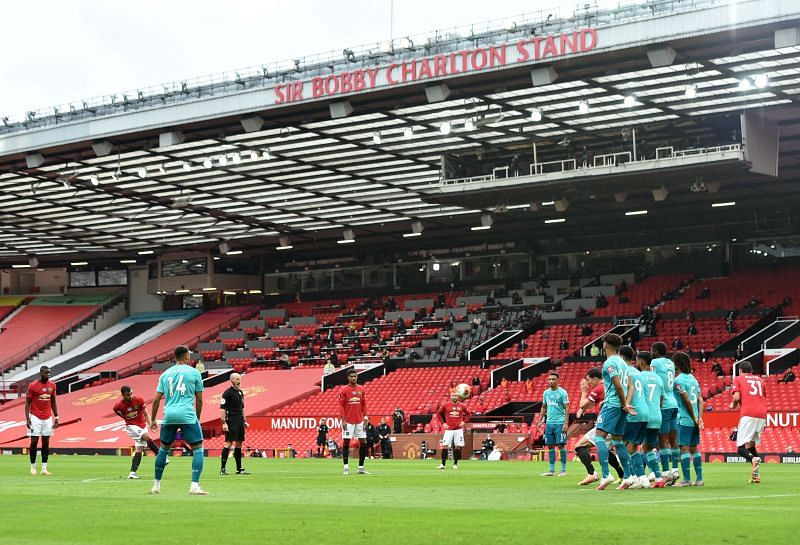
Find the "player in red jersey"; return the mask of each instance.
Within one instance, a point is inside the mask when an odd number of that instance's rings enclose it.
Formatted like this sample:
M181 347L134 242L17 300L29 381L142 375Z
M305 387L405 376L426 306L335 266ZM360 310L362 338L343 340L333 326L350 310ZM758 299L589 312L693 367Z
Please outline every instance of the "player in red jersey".
M133 395L132 390L128 385L121 388L122 399L114 405L113 411L124 420L126 426L125 430L134 442L135 450L128 479L140 479L136 473L141 462L144 447L148 446L154 454L158 454L158 447L150 437L147 432L151 425L150 416L145 407L145 402L143 398Z
M47 469L49 453L49 440L54 431L58 426L58 412L56 400L56 384L50 380L50 368L43 365L40 369L40 379L29 385L26 397L25 408L26 424L31 438L29 452L31 467L31 475L37 475L36 459L38 440L42 438L41 452L42 456L41 475L52 475Z
M739 454L751 463L751 483L760 483L760 466L761 460L756 449L756 445L760 444L760 436L766 424L767 413L766 404L766 391L764 382L762 378L752 374L752 364L746 360L738 363L739 375L734 379L732 388L733 400L730 405L730 410L735 410L740 405L740 418L737 434L737 445Z
M578 410L576 414L578 419L589 412L598 410L605 397L605 392L601 369L592 367L587 373L586 377L580 381L581 396ZM592 457L590 451L591 447L596 445L596 427L594 427L584 434L575 445L575 452L587 470L587 477L578 483L580 486L587 485L599 480L598 476L592 463ZM622 479L623 471L614 451L610 447L609 463Z
M342 422L342 437L343 441L342 452L344 468L344 475L349 475L349 448L350 440L354 437L359 440L359 457L358 474L368 474L364 467L367 450L365 424L368 420L366 412L365 389L357 384L358 375L356 369L352 369L347 373L348 383L339 390L339 400Z
M461 457L461 448L465 445L464 436L465 423L469 420L470 412L466 406L456 393L451 393L451 401L443 404L438 413L442 423L444 431L443 437L440 444L441 450L441 463L437 469L445 469L449 448L453 449L453 469L458 470L458 462Z

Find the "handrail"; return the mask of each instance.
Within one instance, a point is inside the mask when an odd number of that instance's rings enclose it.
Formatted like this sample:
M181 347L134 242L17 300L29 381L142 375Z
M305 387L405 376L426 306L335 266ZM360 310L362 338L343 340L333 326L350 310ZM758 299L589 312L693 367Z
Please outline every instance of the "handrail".
M92 320L97 318L114 305L125 298L125 293L118 293L111 298L89 314L75 318L65 325L52 331L35 343L32 344L12 355L0 360L0 373L4 373L14 366L24 362L33 355L45 349L56 342L69 332Z

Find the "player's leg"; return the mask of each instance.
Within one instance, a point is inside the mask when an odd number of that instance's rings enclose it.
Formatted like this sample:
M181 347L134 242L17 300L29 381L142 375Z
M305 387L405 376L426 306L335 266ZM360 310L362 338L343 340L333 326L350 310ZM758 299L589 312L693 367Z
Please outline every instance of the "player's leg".
M141 435L141 441L145 442L148 449L156 455L158 454L159 449L158 445L154 442L146 431Z
M679 427L677 423L677 415L672 421L670 425L669 440L672 447L671 454L672 467L673 473L677 473L682 453L680 449L680 443L678 439L678 431Z
M49 455L49 449L50 435L42 435L41 440L42 441L41 448L41 457L42 461L41 466L41 475L48 475L52 474L48 471L47 467Z
M465 444L464 437L464 429L459 429L454 431L453 446L453 469L458 469L458 463L461 457L462 449Z
M575 452L579 459L586 469L587 473L587 477L578 484L582 485L589 484L597 480L597 475L594 467L592 463L590 449L593 444L589 438L590 434L594 434L596 430L592 430L586 433L575 445Z
M342 457L345 475L349 475L349 463L350 441L353 436L355 429L355 425L342 421Z
M204 459L203 436L199 423L188 424L180 425L183 433L184 442L190 445L192 454L191 481L189 494L194 495L208 495L205 491L200 488L199 482L204 466Z
M443 438L440 444L441 454L441 463L437 469L445 469L448 455L448 451L452 444L452 430L446 430L444 433Z
M177 426L172 424L162 424L160 432L160 447L154 465L154 483L150 493L157 494L160 492L160 485L167 462L167 457L177 432Z
M689 451L689 447L691 440L691 431L689 426L680 426L678 441L680 453L680 461L682 477L681 482L676 484L676 486L691 486L690 472L691 460L692 455Z
M598 429L596 433L596 443L598 462L601 468L601 475L603 479L609 476L609 450L606 441L607 432L603 430Z
M559 474L560 477L565 477L567 474L567 451L565 442L558 445L559 449L559 456L561 464L561 471Z
M703 486L704 482L703 479L702 456L698 449L697 445L690 447L690 452L692 456L692 461L696 476L696 479L694 485L697 486ZM697 430L697 434L699 438L699 430Z
M36 462L39 436L34 434L34 432L32 429L31 433L29 449L29 456L31 467L31 475L37 475Z
M364 463L367 453L367 444L366 433L365 428L363 423L358 423L360 424L356 424L355 429L356 436L359 441L359 455L358 474L365 474Z

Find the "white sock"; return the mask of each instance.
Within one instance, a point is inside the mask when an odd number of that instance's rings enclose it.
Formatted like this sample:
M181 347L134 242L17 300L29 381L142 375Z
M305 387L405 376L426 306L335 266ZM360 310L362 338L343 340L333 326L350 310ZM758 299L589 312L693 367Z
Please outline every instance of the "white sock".
M199 490L199 483L197 482L192 482L190 486L190 491L196 491L198 488Z
M160 480L156 479L155 478L153 487L159 489L160 487Z
M36 467L36 463L32 463L34 464L31 464L31 469L32 471L36 471L37 465Z
M43 471L47 469L47 463L42 463L41 467Z
M363 470L364 468L364 466L363 465L359 465L358 468L359 470Z
M349 469L349 464L345 463L344 465L344 469Z

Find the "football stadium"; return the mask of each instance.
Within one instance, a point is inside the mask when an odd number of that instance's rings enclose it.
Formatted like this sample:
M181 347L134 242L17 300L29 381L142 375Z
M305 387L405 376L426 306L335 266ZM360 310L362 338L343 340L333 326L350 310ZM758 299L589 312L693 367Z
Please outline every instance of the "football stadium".
M800 420L800 191L791 184L800 182L800 4L795 0L648 0L533 14L355 47L342 38L341 50L6 116L0 129L0 493L4 514L0 543L224 542L347 543L476 542L665 543L790 543L790 522L799 510Z

